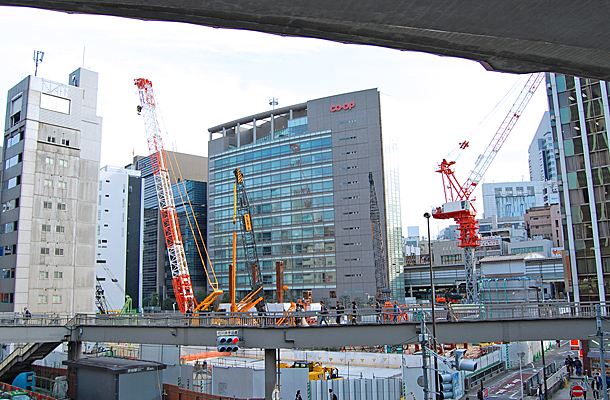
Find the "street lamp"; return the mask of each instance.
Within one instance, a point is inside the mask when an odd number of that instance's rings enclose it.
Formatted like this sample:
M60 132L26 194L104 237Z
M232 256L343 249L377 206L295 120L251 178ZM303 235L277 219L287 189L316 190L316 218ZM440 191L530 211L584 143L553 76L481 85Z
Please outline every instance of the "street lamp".
M432 321L433 335L436 340L436 332L435 309L435 301L436 297L434 283L432 261L431 245L430 232L430 217L431 217L430 213L426 212L424 216L427 220L428 243L429 257L429 265L430 279L432 299L431 302Z
M428 245L429 255L429 263L430 279L432 300L431 303L431 312L433 340L434 348L436 352L436 330L435 307L435 302L436 298L433 275L432 260L431 244L430 231L430 213L426 212L424 216L427 220ZM438 374L435 373L435 392L438 392ZM434 359L435 371L439 370L438 369L438 362L436 356ZM426 350L422 349L424 351Z
M521 396L521 400L525 399L524 398L523 385L523 378L522 371L523 359L525 355L525 352L520 352L516 354L519 356L520 360L519 371L520 369L520 378Z

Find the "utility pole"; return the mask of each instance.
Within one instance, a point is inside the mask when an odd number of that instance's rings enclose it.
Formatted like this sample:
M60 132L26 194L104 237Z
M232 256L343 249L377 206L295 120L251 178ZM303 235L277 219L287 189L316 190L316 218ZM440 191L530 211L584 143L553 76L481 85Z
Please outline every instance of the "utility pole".
M546 367L544 351L544 341L541 341L541 351L543 367L544 390L544 400L548 400L548 393L547 378Z
M601 376L604 400L608 400L608 389L606 379L605 353L603 341L604 337L606 334L602 329L601 308L599 304L595 305L596 315L596 322L597 330L596 335L599 341L600 353L600 358Z
M428 336L426 332L425 313L422 306L421 316L421 332L419 335L420 343L422 354L423 385L424 400L430 400L430 394L428 378L428 359L427 342Z

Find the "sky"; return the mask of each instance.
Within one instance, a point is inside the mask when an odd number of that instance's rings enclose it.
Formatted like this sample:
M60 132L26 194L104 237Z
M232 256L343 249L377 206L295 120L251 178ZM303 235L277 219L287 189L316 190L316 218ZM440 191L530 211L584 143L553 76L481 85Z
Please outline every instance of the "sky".
M400 176L403 231L406 236L407 226L420 226L420 235L426 236L424 213L444 202L441 177L435 170L439 162L450 154L455 160L457 144L467 139L471 146L464 151L455 167L458 180L464 181L509 110L526 77L513 74L487 71L476 61L362 45L345 44L316 39L286 37L255 32L211 28L183 23L143 21L104 16L82 15L15 7L0 7L0 47L3 57L0 67L0 93L4 93L34 71L33 52L37 50L46 52L37 76L68 84L68 74L83 66L99 73L98 113L103 119L101 165L125 166L134 155L148 155L148 150L142 117L137 115L138 95L133 80L141 77L151 79L159 105L160 119L167 132L166 149L207 157L208 128L238 118L269 110L269 98L276 97L281 107L331 95L372 88L380 90L383 138L395 143ZM536 93L502 149L485 175L485 182L529 181L528 148L544 113L549 108L542 86ZM431 237L449 223L432 220ZM475 193L482 217L482 194ZM513 89L514 97L506 96Z

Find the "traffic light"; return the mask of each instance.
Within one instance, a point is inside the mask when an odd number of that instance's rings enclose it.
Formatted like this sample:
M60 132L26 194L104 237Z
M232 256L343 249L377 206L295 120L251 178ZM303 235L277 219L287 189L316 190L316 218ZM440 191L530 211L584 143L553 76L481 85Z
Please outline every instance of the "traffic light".
M471 371L475 371L477 368L477 362L473 360L469 360L464 357L467 350L465 349L455 349L455 368L458 370Z
M455 379L459 379L459 373L438 373L439 388L439 392L437 395L437 399L439 400L454 399L454 389Z
M239 346L240 338L236 336L222 336L217 338L217 350L220 352L235 352L239 350Z

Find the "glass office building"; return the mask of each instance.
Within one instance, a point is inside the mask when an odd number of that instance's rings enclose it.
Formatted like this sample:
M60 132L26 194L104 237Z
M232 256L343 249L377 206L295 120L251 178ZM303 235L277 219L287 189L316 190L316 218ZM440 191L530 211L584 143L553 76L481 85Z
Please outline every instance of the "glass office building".
M610 160L608 148L608 133L607 128L610 124L608 89L608 82L551 73L547 77L547 88L558 171L558 178L565 243L564 259L574 301L606 301L606 293L610 291L610 279L606 283L606 279L610 277Z
M386 257L393 298L404 299L402 254L393 250L400 247L402 232L399 219L387 209L399 210L398 182L385 174L378 90L371 89L323 98L238 119L210 128L209 156L208 239L212 261L221 286L225 291L228 287L228 272L232 259L232 232L237 231L237 286L239 299L250 290L250 279L245 270L244 253L239 222L233 225L235 168L241 168L252 211L252 218L265 293L268 298L275 298L276 262L282 261L284 266L284 284L289 287L287 300L311 294L313 300L334 299L343 296L365 299L376 295L373 248L371 229L369 172L373 174L379 207L384 249L391 248Z

